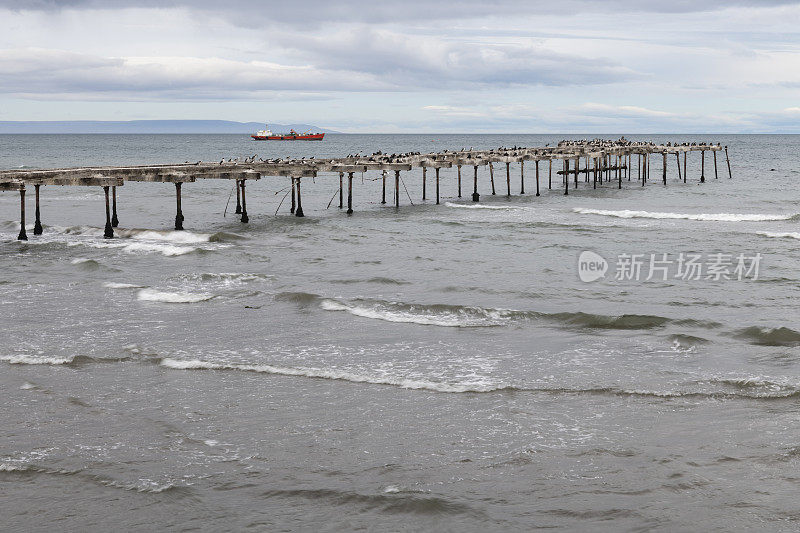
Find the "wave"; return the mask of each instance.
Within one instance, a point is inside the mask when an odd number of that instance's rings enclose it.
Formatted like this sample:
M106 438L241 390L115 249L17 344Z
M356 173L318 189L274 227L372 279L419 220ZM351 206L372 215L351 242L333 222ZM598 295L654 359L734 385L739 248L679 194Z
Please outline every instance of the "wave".
M794 330L786 327L770 328L765 328L753 326L752 327L744 328L736 331L733 336L742 339L747 340L753 344L768 346L795 346L800 345L800 332Z
M353 279L331 280L332 283L343 284L373 283L377 284L394 285L406 285L411 283L409 282L386 277L379 276L366 279Z
M102 284L104 287L114 289L128 289L145 288L146 286L131 284L126 283L110 282L106 282Z
M641 330L661 328L670 325L689 326L711 329L721 325L715 322L686 319L675 319L654 315L625 314L621 315L605 315L580 312L565 312L551 313L442 304L407 304L407 303L357 299L351 302L344 302L328 298L305 294L305 303L319 301L321 309L329 311L345 311L355 316L392 322L409 323L447 327L488 327L508 325L516 321L531 321L544 320L568 327L573 326L589 329Z
M364 507L371 510L378 509L383 512L395 514L395 513L442 516L464 514L483 517L484 513L462 503L449 501L440 497L405 494L396 494L392 492L384 492L380 494L363 494L355 492L330 489L279 489L267 491L261 495L265 498L301 498L316 501L323 501L335 505L355 505Z
M204 293L171 292L154 290L154 289L145 288L138 291L137 299L141 301L159 302L166 303L196 303L212 299L214 296L210 294Z
M148 253L153 252L160 253L165 256L171 257L184 255L202 250L202 248L189 246L181 246L169 244L138 242L127 244L122 246L122 250L125 252L134 254L142 252Z
M474 209L502 210L514 210L525 209L524 207L516 206L496 206L481 204L465 204L457 203L445 202L445 206L453 208Z
M231 370L332 380L395 386L408 389L425 389L437 392L450 393L464 393L468 392L481 393L499 391L518 390L514 387L500 384L472 382L452 383L409 378L381 376L373 376L332 369L327 369L296 367L280 367L266 364L256 365L215 362L199 360L183 360L168 358L162 358L159 363L164 367L181 370Z
M37 365L65 365L71 363L75 357L60 357L36 355L21 355L0 355L0 360L12 364Z
M573 211L580 214L590 214L623 218L675 219L682 219L699 221L750 222L767 221L794 220L800 218L800 214L791 214L787 215L773 214L730 214L726 213L712 214L701 213L699 214L686 214L666 212L656 212L625 210L607 210L584 208L573 208Z
M323 299L320 303L321 309L329 311L345 311L356 316L393 322L410 323L448 327L476 327L499 326L504 322L501 316L480 308L473 308L453 306L419 306L385 303L381 302L368 305L352 305L329 299Z
M759 232L756 234L760 235L773 238L785 238L800 239L800 233L796 232Z

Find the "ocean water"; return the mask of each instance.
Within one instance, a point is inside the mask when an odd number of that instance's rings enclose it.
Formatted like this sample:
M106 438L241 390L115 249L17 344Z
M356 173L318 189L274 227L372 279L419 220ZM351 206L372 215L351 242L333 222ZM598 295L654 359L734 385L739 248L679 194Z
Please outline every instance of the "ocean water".
M678 181L673 157L668 160L668 184L661 184L661 157L653 157L651 182L604 183L595 189L583 181L566 196L556 175L549 190L547 163L540 168L541 196L536 197L533 163L525 164L525 195L519 195L520 166L511 164L512 196L506 197L505 165L495 165L496 194L492 197L487 168L479 169L480 204L471 203L472 168L464 168L463 199L456 196L456 169L441 172L442 205L434 205L433 172L428 173L428 201L422 202L420 170L404 174L399 208L380 202L381 184L375 172L354 179L354 215L338 209L338 175L302 180L304 218L289 216L288 179L266 177L247 186L248 225L237 220L231 183L207 180L183 186L184 233L172 231L175 198L170 184L129 183L118 189L120 226L114 240L103 240L104 206L101 188L42 187L43 236L32 236L32 194L28 195L29 242L17 242L19 195L0 194L0 388L0 514L4 530L390 531L528 531L537 529L609 531L797 530L800 517L800 327L797 310L800 282L799 136L650 136L631 139L720 142L730 147L733 180L720 156L718 180L708 153L705 184L700 184L700 154L689 155L687 184ZM255 143L240 135L0 136L0 168L211 161L229 157L332 156L556 143L562 135L330 135L321 143ZM680 254L701 256L702 276L651 275L652 254L677 268ZM587 250L608 260L606 277L586 283L579 276L579 255ZM760 258L757 274L733 275L736 258ZM640 276L624 275L625 257L644 261ZM712 275L717 253L734 264L721 277Z

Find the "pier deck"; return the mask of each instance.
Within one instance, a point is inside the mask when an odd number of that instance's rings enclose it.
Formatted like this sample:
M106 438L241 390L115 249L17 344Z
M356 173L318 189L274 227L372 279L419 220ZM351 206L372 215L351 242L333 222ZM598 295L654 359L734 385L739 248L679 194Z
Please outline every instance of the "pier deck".
M600 183L616 182L622 189L623 177L631 181L634 156L638 159L637 181L645 185L650 177L650 158L659 154L662 158L662 182L667 183L668 156L675 156L678 179L687 180L687 152L701 152L700 183L705 182L705 152L713 154L714 174L718 178L717 152L724 149L729 177L731 173L727 147L719 144L657 144L646 142L599 140L587 141L561 141L557 146L500 148L489 150L467 150L424 153L353 155L341 158L323 159L306 158L292 159L247 159L160 165L10 170L0 171L0 191L19 191L21 215L19 240L27 240L25 225L25 194L28 187L34 187L36 202L34 236L42 233L39 199L41 186L98 186L104 188L106 219L104 237L113 238L113 228L118 225L116 189L127 181L173 183L176 190L176 206L175 229L182 230L181 191L183 184L203 179L235 180L237 196L236 212L244 223L248 222L246 202L246 181L269 177L290 178L292 199L290 213L304 217L300 189L302 179L328 173L339 176L339 207L344 208L344 176L347 175L347 214L353 214L353 178L355 173L380 171L382 179L382 204L386 204L386 180L388 172L394 172L394 205L400 207L399 185L401 172L422 168L422 199L427 200L427 169L435 169L436 204L440 202L440 169L457 167L457 196L462 197L462 167L473 167L473 201L478 202L478 168L488 166L492 193L496 195L493 163L504 163L506 168L506 194L511 195L511 163L519 164L520 194L525 194L525 161L534 165L536 196L540 194L540 163L547 162L548 188L552 188L553 164L560 160L562 169L556 171L567 195L572 177L577 189L580 175L595 188ZM681 152L683 156L683 166L681 170Z

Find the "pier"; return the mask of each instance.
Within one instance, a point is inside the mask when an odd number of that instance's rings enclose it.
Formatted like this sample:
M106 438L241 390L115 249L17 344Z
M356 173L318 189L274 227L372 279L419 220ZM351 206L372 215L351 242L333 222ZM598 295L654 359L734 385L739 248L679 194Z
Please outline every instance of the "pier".
M18 192L20 196L20 240L27 240L26 223L26 192L33 188L35 203L33 235L42 235L40 200L41 186L82 186L103 188L105 201L105 238L112 238L119 221L116 190L127 182L156 182L174 184L176 200L175 230L183 230L184 219L181 204L182 185L205 179L230 180L235 183L237 203L235 212L240 215L242 224L249 221L246 198L247 182L267 178L290 179L291 215L304 216L301 191L302 179L325 175L338 176L338 207L350 215L354 214L353 195L353 179L356 173L379 172L382 183L381 204L386 204L387 179L392 179L393 205L400 208L401 173L417 168L422 169L421 198L427 202L428 170L433 170L435 203L441 203L441 169L455 169L457 181L456 195L461 199L463 191L463 169L468 172L472 166L472 201L479 202L479 169L486 167L492 195L496 195L495 163L501 172L505 164L505 195L512 196L512 163L518 167L519 194L526 194L526 168L532 169L536 197L544 185L542 175L546 168L548 189L554 189L553 176L557 176L556 185L568 195L571 187L576 190L581 182L595 189L605 184L623 188L623 182L633 182L633 170L636 166L636 183L645 186L651 179L651 160L661 158L661 182L667 186L667 175L674 155L677 180L688 183L688 153L699 152L699 183L706 181L706 152L712 155L714 179L719 178L717 152L724 152L728 178L732 178L728 148L719 144L677 143L658 144L623 140L561 141L557 146L500 148L488 150L466 150L425 153L354 155L330 159L259 159L255 157L239 160L143 166L8 170L0 172L0 191Z

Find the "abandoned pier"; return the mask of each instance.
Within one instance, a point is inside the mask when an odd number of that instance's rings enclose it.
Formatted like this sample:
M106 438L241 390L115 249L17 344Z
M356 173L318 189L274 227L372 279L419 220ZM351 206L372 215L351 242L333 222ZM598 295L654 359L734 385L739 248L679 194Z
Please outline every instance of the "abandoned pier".
M26 223L26 193L32 186L35 198L34 235L42 234L40 195L42 186L79 186L102 187L105 195L105 238L112 238L119 221L117 213L117 188L128 182L157 182L174 184L176 199L175 230L182 230L184 219L181 206L182 185L205 179L234 180L237 198L236 212L244 223L248 222L246 195L246 182L264 177L289 178L291 188L290 214L304 217L301 192L302 179L325 175L338 176L338 206L350 216L353 212L353 178L356 173L379 172L382 183L381 203L386 204L387 179L393 174L393 205L399 208L401 173L422 168L421 200L428 201L428 170L433 174L435 203L440 203L440 171L444 168L456 173L458 198L462 197L462 169L472 167L472 202L480 201L478 189L480 167L487 167L483 174L490 184L492 194L512 195L512 181L518 180L519 194L526 194L526 162L538 197L543 186L563 188L564 194L584 183L586 187L615 186L621 189L624 182L632 182L634 165L636 169L635 182L644 186L651 180L651 162L660 157L661 182L666 186L668 172L674 158L674 173L679 181L687 182L689 152L699 152L699 182L706 181L706 151L712 156L714 179L719 177L717 152L724 151L728 178L732 178L727 146L718 144L660 144L622 140L561 141L557 146L500 148L489 150L467 150L424 153L355 155L334 159L246 159L164 165L18 170L0 171L0 191L14 191L20 194L20 240L27 240Z

